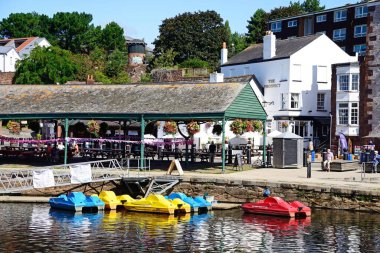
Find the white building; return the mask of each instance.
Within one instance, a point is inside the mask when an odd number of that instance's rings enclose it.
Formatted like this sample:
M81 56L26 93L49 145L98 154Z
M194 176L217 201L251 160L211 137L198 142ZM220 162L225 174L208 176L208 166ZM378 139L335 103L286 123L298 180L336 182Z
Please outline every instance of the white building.
M332 96L333 112L333 131L332 142L334 146L339 146L338 138L335 138L342 132L351 142L353 146L360 145L361 141L360 134L360 127L359 129L360 121L360 69L359 62L352 62L350 63L346 63L333 65L332 90Z
M41 47L49 47L52 45L45 39L47 38L33 37L29 37L25 38L18 38L4 39L0 40L0 46L9 46L15 48L16 52L20 55L21 59L23 59L29 56L31 51L38 46Z
M7 46L0 46L0 72L15 72L15 65L17 61L21 59L19 55L13 47Z
M226 62L223 61L226 57L222 55L222 62L221 70L225 77L248 75L254 75L257 80L259 87L263 87L263 93L258 95L268 115L268 123L267 127L269 131L274 130L285 131L288 125L293 125L293 132L308 139L314 139L328 143L331 120L331 108L330 104L331 96L331 65L337 63L356 62L358 57L351 57L324 34L320 34L278 41L272 33L268 32L264 39L264 43L252 45ZM222 50L222 54L227 52Z

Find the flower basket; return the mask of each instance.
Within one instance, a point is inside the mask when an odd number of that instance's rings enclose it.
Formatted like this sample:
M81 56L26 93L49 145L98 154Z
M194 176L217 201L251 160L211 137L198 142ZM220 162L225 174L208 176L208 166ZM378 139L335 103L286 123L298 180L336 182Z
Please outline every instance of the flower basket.
M167 121L166 123L165 121L164 129L163 129L165 133L174 135L175 134L177 133L177 123L173 121Z
M200 131L200 127L198 123L194 121L193 121L189 123L188 123L186 127L189 134L192 135L193 135L199 132Z
M243 132L243 121L240 119L236 119L231 123L230 128L230 129L234 134L238 135L241 135Z
M253 121L247 120L243 122L243 131L246 132L251 132L255 131L253 123Z
M263 128L263 124L262 121L256 120L255 120L252 122L253 124L254 131L261 132L262 132Z
M287 128L289 126L288 122L282 122L281 124L282 128Z
M91 121L88 121L87 125L88 129L88 131L96 137L98 137L100 129L100 127L97 121L93 120L89 120Z
M222 126L218 124L214 125L213 128L212 133L216 135L220 136L222 132Z
M16 134L20 134L21 128L21 126L19 122L12 121L8 121L7 125L6 126L10 133Z

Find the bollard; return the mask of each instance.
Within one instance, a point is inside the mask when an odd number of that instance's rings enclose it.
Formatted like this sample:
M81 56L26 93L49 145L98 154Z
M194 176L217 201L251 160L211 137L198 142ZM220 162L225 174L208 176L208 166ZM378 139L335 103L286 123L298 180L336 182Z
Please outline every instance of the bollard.
M266 166L268 167L272 167L271 160L272 155L272 151L270 149L268 150L267 151L267 157Z
M308 162L307 165L307 178L311 178L311 162Z
M232 158L233 160L232 153L232 148L229 144L228 151L228 164L232 164Z
M251 150L248 148L246 151L247 164L251 164Z
M308 152L305 148L304 150L303 155L303 167L306 167L307 165L307 160Z

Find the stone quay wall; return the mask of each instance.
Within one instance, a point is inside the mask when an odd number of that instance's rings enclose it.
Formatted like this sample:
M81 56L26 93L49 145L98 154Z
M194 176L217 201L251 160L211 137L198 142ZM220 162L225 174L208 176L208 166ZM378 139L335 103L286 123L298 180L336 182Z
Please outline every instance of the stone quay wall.
M277 196L282 198L286 201L292 201L297 200L311 207L318 208L346 210L373 212L380 212L380 191L363 191L334 187L284 183L275 183L252 181L236 180L214 179L191 178L189 179L184 179L179 185L175 186L174 191L182 192L189 196L193 196L202 195L206 193L210 196L214 196L216 200L220 202L239 203L252 202L262 200L264 187L269 187L272 196Z

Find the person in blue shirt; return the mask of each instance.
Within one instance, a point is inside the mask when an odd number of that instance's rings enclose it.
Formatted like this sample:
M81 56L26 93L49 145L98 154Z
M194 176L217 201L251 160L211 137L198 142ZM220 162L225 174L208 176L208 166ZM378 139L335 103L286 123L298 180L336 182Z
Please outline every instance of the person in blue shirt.
M373 161L372 173L377 173L377 167L379 163L380 158L380 154L379 156L378 151L375 151Z

